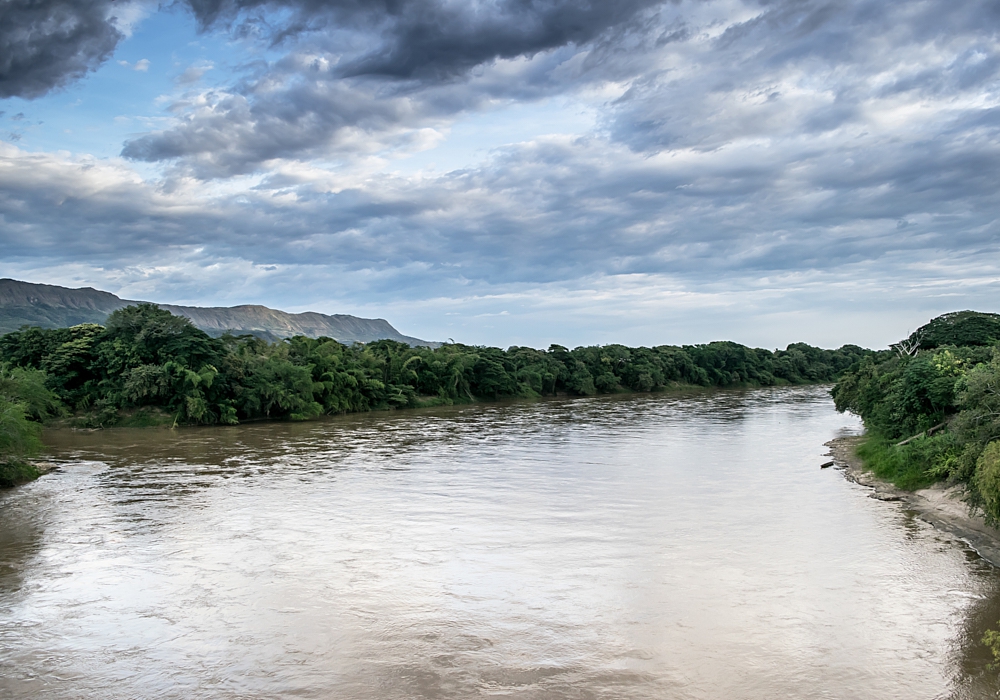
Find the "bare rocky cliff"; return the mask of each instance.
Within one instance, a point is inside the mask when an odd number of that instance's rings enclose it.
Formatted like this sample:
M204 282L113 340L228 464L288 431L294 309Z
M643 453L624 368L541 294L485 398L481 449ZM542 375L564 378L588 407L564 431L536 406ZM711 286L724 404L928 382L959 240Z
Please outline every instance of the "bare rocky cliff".
M232 307L194 307L158 304L175 315L188 317L198 327L215 336L227 331L280 338L302 335L312 337L327 336L346 344L389 339L416 345L437 345L426 341L401 334L384 319L369 319L343 314L329 315L313 312L294 314L257 305L244 305ZM82 323L103 323L109 314L136 301L124 300L113 294L91 288L72 289L54 285L36 284L9 279L0 279L0 334L11 332L25 325L53 328L70 326Z

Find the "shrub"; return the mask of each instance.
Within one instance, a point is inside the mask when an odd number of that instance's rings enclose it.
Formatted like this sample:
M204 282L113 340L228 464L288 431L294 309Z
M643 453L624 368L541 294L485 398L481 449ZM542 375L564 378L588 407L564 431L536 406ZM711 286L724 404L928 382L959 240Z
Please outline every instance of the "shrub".
M878 435L872 435L858 449L858 454L874 475L904 489L911 490L928 486L940 480L954 477L958 469L961 449L954 435L949 432L930 437L922 437L900 446Z
M26 415L24 405L0 397L0 462L11 463L36 453L41 447L39 436L41 428L39 424L31 422Z
M23 461L14 461L12 462L0 463L0 487L13 487L33 480L39 477L40 473L37 468Z
M1000 518L1000 441L995 441L987 445L977 461L973 482L981 500L981 506L988 519L996 523Z
M37 478L39 474L37 469L23 461L24 457L34 454L40 449L41 445L39 438L40 426L28 420L24 405L8 400L0 395L0 486L9 487Z

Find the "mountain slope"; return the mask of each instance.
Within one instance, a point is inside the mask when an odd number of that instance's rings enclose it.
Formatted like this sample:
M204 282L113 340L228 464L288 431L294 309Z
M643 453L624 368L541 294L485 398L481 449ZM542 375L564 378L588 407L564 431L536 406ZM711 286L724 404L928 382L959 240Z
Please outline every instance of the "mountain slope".
M247 333L281 338L299 335L314 337L327 336L346 344L388 339L415 345L437 345L423 340L401 334L384 319L367 319L344 314L330 315L313 312L295 314L256 305L246 305L231 307L193 307L158 304L173 314L190 318L195 325L213 336L229 330L236 334ZM53 285L35 284L9 279L0 279L0 334L14 331L24 325L40 326L46 328L64 327L84 323L103 323L109 314L118 309L139 302L122 299L113 294L91 288L72 289Z
M23 325L40 326L46 328L65 327L82 323L102 323L111 312L129 303L112 294L91 288L71 289L54 285L34 284L8 279L0 279L0 334L16 330Z

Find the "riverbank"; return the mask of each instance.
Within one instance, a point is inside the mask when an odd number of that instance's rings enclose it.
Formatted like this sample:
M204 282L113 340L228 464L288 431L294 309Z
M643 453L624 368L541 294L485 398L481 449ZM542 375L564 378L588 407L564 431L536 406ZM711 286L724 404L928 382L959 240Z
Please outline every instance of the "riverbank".
M79 414L50 419L42 424L46 431L63 430L86 432L133 428L170 430L193 427L208 429L238 425L266 423L304 423L338 416L400 411L410 412L451 406L494 405L573 399L624 397L636 395L679 394L698 394L717 391L741 391L778 387L797 386L801 387L831 385L829 381L790 383L784 382L766 386L750 383L733 384L724 387L672 382L652 390L641 391L621 388L615 391L592 394L573 394L566 392L528 397L506 396L496 398L482 397L443 399L439 396L417 396L413 405L379 407L320 414L302 420L290 421L287 416L243 419L237 423L227 424L186 423L177 421L177 416L157 407L145 407L120 412L115 420L106 425L97 423L92 415Z
M851 481L873 489L871 497L883 501L899 501L907 508L932 525L965 541L982 557L995 566L1000 567L1000 529L989 526L980 515L971 513L965 501L965 487L961 485L946 486L941 484L913 491L905 491L877 478L864 469L862 461L855 451L864 439L863 435L837 438L826 443L836 467L844 472L845 477Z

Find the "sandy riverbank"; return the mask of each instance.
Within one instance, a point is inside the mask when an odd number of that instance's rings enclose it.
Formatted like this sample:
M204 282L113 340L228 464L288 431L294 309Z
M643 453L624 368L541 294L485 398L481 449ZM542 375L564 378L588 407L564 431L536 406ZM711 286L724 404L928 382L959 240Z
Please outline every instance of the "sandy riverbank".
M965 489L962 485L948 486L938 485L912 492L901 490L863 470L861 459L856 455L856 447L864 438L859 436L838 438L826 443L836 467L842 469L846 477L856 483L873 489L871 497L885 501L899 501L927 522L968 542L982 557L1000 568L1000 530L987 525L981 516L971 514L964 500Z

